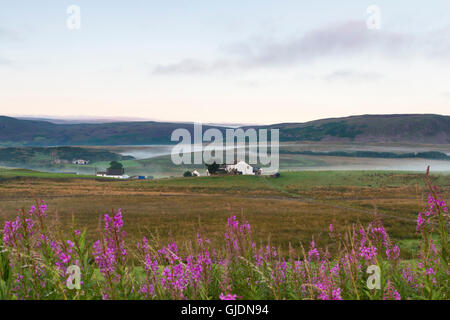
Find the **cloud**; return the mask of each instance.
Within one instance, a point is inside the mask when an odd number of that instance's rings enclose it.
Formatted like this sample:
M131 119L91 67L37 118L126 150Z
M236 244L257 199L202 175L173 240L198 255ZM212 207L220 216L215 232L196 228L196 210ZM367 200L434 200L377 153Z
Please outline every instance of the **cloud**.
M299 35L292 35L283 39L277 38L254 37L223 47L221 53L226 53L226 59L209 62L193 59L185 59L176 63L158 66L152 70L154 74L204 74L227 71L243 71L256 68L263 68L286 67L305 64L323 59L339 57L352 58L360 55L371 56L378 59L410 59L418 55L428 57L435 60L444 58L450 60L450 36L450 26L421 35L404 33L398 33L385 30L368 30L365 21L346 21L315 29ZM329 79L348 78L358 78L376 79L380 75L372 74L358 74L349 70L342 70L329 75Z
M405 35L380 30L374 31L368 29L364 21L350 21L327 26L307 32L303 35L291 37L286 40L268 40L264 42L234 45L234 51L242 53L244 61L251 65L258 66L290 65L296 63L309 62L323 57L345 55L356 55L362 52L368 51L379 54L397 55L407 49L413 41L412 37Z
M19 33L13 30L5 28L0 26L0 39L3 41L17 41L21 40Z
M445 27L428 32L423 38L421 44L426 55L426 56L434 59L450 61L450 25L445 26Z
M154 74L166 75L175 74L201 74L206 72L211 68L207 64L201 61L193 59L186 59L177 63L165 65L158 65L153 71Z
M213 62L206 62L195 59L186 59L177 63L164 65L158 65L153 69L152 73L158 75L171 75L175 74L196 75L201 75L210 74L216 72L234 72L237 68L237 64L234 62L226 60L217 60Z
M11 60L0 56L0 66L12 66L13 64L13 62Z
M327 81L333 82L336 81L365 81L363 82L372 81L376 81L384 77L383 76L383 75L373 72L357 71L355 70L346 69L342 70L338 70L331 73L323 77Z

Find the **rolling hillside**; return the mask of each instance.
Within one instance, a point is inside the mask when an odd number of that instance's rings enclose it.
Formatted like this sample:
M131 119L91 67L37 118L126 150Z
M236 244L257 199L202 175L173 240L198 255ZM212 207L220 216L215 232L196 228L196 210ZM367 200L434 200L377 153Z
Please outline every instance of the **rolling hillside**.
M128 156L123 156L117 153L111 152L107 150L82 148L76 147L52 147L48 148L40 147L8 147L6 148L0 148L0 165L12 166L35 167L46 167L55 164L59 164L70 163L74 160L79 159L86 159L91 162L106 161L116 161L131 160L135 158Z
M265 128L280 128L280 141L344 141L367 142L388 142L450 144L450 116L430 115L364 115L342 118L326 119L303 123L287 123L264 126L252 126L256 129ZM0 116L0 146L47 146L104 145L128 145L169 144L171 133L178 128L185 128L192 133L193 127L192 123L144 122L120 122L93 124L68 124L34 120L21 120L9 117ZM215 127L205 125L204 130ZM222 131L226 129L222 127L216 127Z
M396 142L419 143L446 144L450 143L450 116L432 115L413 115L366 115L341 118L325 119L303 123L288 123L269 126L280 129L280 139L284 141L345 141L368 142Z

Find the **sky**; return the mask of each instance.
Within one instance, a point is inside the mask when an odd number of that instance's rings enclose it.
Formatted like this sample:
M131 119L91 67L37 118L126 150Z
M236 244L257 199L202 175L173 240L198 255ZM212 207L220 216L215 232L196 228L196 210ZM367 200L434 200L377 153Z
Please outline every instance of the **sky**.
M258 123L303 122L323 118L368 114L432 113L450 115L450 0L379 0L374 2L361 0L308 0L229 0L225 1L203 0L132 1L76 0L5 1L0 0L0 115L25 116L147 119L165 121L188 121L210 123ZM80 9L80 15L67 9L74 5Z

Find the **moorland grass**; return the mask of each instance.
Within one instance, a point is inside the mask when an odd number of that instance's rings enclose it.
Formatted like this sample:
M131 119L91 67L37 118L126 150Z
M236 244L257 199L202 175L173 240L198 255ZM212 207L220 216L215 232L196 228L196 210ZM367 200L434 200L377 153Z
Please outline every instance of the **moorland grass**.
M0 170L0 222L13 217L17 209L29 207L37 199L45 199L49 207L48 215L63 226L67 226L74 215L79 224L86 227L88 240L93 240L97 234L99 217L120 207L128 221L125 228L128 234L127 241L135 242L145 233L158 233L162 241L178 240L187 242L199 228L210 238L212 243L218 243L222 240L220 230L224 220L232 213L249 221L258 231L255 241L264 241L269 239L286 254L289 244L308 243L313 236L320 245L331 245L330 241L321 235L327 232L328 224L331 220L339 231L353 223L367 223L372 219L375 210L384 220L385 226L393 238L401 240L415 240L418 236L414 231L417 212L424 207L427 191L421 174L405 172L375 171L352 171L282 172L281 177L277 179L267 177L237 176L162 179L142 181L136 180L123 181L43 173L26 170ZM450 176L442 174L431 175L433 183L440 186L443 198L448 200L450 193ZM402 254L406 259L415 249L406 245Z

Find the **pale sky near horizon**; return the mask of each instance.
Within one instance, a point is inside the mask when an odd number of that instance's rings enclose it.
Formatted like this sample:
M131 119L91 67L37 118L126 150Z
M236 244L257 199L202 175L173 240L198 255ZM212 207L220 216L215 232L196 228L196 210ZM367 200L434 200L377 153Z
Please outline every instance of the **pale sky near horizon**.
M159 1L51 0L31 1L0 1L0 115L25 116L142 118L167 121L186 121L228 123L261 123L302 122L316 119L363 114L421 113L450 114L450 0L386 0L370 1L358 0L336 1L247 0L235 1L178 0ZM67 9L72 4L81 8L81 30L67 29ZM377 5L381 14L381 30L369 30L365 24L369 16L366 11L370 5Z

